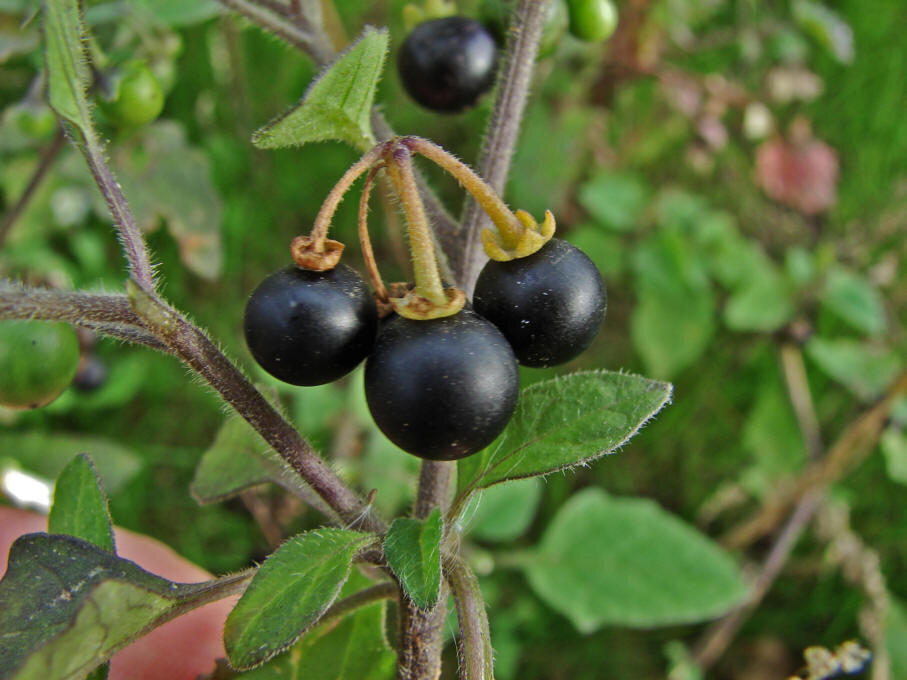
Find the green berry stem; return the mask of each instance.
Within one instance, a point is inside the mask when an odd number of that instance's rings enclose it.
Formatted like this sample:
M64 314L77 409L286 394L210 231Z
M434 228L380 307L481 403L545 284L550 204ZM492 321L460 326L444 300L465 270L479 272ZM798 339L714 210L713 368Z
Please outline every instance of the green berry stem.
M517 242L524 228L510 209L503 201L495 190L471 168L438 145L424 138L409 136L401 139L402 143L415 152L430 160L455 177L466 190L478 203L495 225L504 239L509 242Z
M415 285L414 294L422 297L439 306L445 306L448 300L443 288L434 251L434 245L413 170L410 151L406 146L397 144L387 155L387 173L401 201L406 216L412 257Z
M368 203L377 173L384 167L383 163L372 167L366 178L360 200L358 216L358 232L363 259L375 294L379 301L387 302L389 298L388 292L379 271L370 240L367 223Z
M344 196L354 182L377 162L385 151L385 145L379 145L374 147L366 153L348 169L327 195L315 219L313 227L309 237L312 250L317 253L323 253L325 249L325 243L332 218Z

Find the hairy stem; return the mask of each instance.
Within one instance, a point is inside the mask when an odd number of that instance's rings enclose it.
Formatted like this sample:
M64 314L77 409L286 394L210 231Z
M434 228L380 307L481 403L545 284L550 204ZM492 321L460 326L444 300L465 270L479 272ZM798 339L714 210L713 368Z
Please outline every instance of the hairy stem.
M55 135L50 145L44 150L32 176L18 200L7 211L0 220L0 247L2 247L10 231L29 203L49 170L53 165L60 152L65 146L66 136L61 127Z
M119 232L120 241L129 266L132 278L145 290L152 292L155 288L153 271L148 250L133 214L119 185L104 158L104 151L93 129L83 130L85 145L80 145L96 183L102 193Z
M362 256L369 277L376 297L380 302L387 303L389 296L388 292L383 282L374 254L368 230L367 218L368 214L368 203L375 178L382 166L376 166L371 169L366 179L360 199L358 215L358 231Z
M790 342L786 342L781 345L779 352L784 376L789 396L804 442L808 458L813 461L819 457L823 449L821 434L813 400L808 381L801 348Z
M455 602L459 625L459 676L461 680L493 680L493 651L491 645L488 619L476 576L466 563L460 557L450 557L445 562L445 570Z
M502 65L499 73L497 97L477 165L479 173L499 194L503 194L510 168L532 80L548 0L517 0L514 14L517 18L509 33ZM463 224L465 245L459 259L455 263L455 272L460 286L470 295L485 259L480 238L481 230L488 226L489 220L475 200L468 199Z
M334 51L322 32L312 27L304 27L300 23L281 12L272 11L251 0L216 0L227 8L236 12L265 30L279 37L298 50L311 56L316 63L322 66L328 63L334 55Z
M321 626L343 617L356 610L379 601L387 599L396 599L400 593L397 586L393 581L386 581L366 588L336 602L329 607L318 621L317 625Z

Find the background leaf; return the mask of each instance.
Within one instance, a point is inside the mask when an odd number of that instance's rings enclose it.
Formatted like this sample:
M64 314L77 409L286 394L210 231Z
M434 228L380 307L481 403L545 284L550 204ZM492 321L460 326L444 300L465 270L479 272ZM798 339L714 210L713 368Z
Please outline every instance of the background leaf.
M262 666L242 675L249 680L284 680L291 678L310 680L390 680L395 677L396 665L396 655L385 640L383 630L386 602L379 601L356 610L333 625L318 626L308 632L289 650ZM370 581L354 569L339 596L346 597L373 584Z
M176 584L144 571L132 562L118 558L106 551L76 537L29 534L19 538L10 549L8 570L0 583L0 665L6 678L21 680L81 677L130 642L165 620L224 596L224 585L241 580L235 577L225 581L193 584Z
M399 580L405 591L419 608L430 611L437 603L440 594L441 574L441 552L440 547L443 525L440 510L436 508L423 520L411 518L397 518L392 524L385 538L384 549L390 567Z
M549 605L569 618L580 632L589 633L606 624L643 627L693 622L715 618L741 602L746 594L746 587L731 556L705 536L648 500L612 497L593 487L576 494L563 506L547 529L539 546L522 565L531 586Z
M153 230L164 220L168 230L179 246L180 260L195 274L206 279L216 279L220 273L223 259L221 230L222 202L212 182L208 158L202 151L189 145L183 127L172 121L160 121L146 129L128 145L118 145L113 152L113 158L124 193L129 201L138 225L145 231ZM99 203L97 210L99 215L107 215L105 204Z
M0 451L10 456L25 469L49 479L55 479L71 459L81 452L90 451L93 462L105 490L112 494L122 489L142 468L141 460L132 450L122 445L104 438L72 434L48 434L40 432L22 433L0 433Z
M883 300L877 289L861 276L841 267L835 267L828 272L821 299L824 306L855 329L869 335L877 335L885 331L887 324Z
M299 476L283 459L278 456L251 426L242 418L234 416L224 422L211 445L204 453L196 468L195 474L190 486L190 492L199 503L204 504L225 500L252 486L265 483L275 483L300 497L307 503L328 516L333 516L333 511Z
M630 231L637 227L639 217L648 202L648 192L646 186L638 179L631 175L609 172L602 172L589 180L579 189L579 202L599 223L616 231Z
M675 229L663 229L640 245L633 258L633 265L639 298L631 318L631 337L648 370L660 378L670 378L699 358L708 346L715 329L715 301L703 265L688 239Z
M230 662L234 668L247 669L263 663L291 645L316 622L336 597L349 576L352 560L358 551L375 539L373 535L339 529L328 528L301 534L289 540L268 557L227 619L224 630L224 640Z
M890 669L892 678L900 678L907 677L907 608L901 600L891 596L888 617L885 626L885 645L890 656Z
M54 534L65 534L81 538L111 553L115 553L114 535L106 499L91 459L86 454L79 454L66 466L57 478L54 490L53 502L48 519L48 532Z
M907 437L903 431L895 426L889 426L883 433L880 440L880 447L884 458L887 475L893 481L907 485Z
M542 495L543 487L541 481L535 478L531 478L493 486L473 495L463 515L467 533L473 538L491 542L502 542L515 540L528 529L536 513Z
M314 81L298 105L256 132L253 137L253 143L260 148L272 149L297 146L313 142L332 140L344 141L365 151L376 143L370 122L371 110L378 82L381 77L388 46L388 30L367 27L361 36L320 76Z
M500 437L482 452L458 461L458 497L462 499L473 490L508 480L548 474L565 468L582 464L613 451L624 443L669 401L672 391L671 385L633 375L597 371L577 373L533 384L522 390L514 416Z
M833 340L820 337L813 337L807 342L805 349L807 356L824 372L830 377L844 385L862 399L868 401L879 396L895 376L903 364L902 359L893 351L884 347L866 342L842 338Z

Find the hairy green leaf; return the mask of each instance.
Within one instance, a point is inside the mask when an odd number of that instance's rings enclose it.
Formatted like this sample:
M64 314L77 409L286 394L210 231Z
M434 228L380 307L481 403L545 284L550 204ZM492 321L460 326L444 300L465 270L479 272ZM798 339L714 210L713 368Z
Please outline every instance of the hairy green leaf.
M91 459L86 454L79 454L65 467L56 480L53 503L48 519L48 532L52 534L66 534L78 537L114 554L115 552L114 535L105 495Z
M254 485L271 482L278 484L297 495L309 504L330 516L333 512L270 447L246 421L239 417L231 417L224 422L217 434L215 440L202 456L190 487L190 492L197 501L202 504L220 501L229 498Z
M91 110L86 93L91 83L91 75L83 50L84 28L78 2L74 0L45 0L43 7L45 46L45 62L47 73L47 89L49 103L55 111L85 134L92 129Z
M132 562L119 558L79 538L41 534L29 534L19 538L10 549L8 570L0 583L0 668L10 680L68 680L82 677L117 651L154 627L194 608L236 592L246 577L242 576L195 584L175 584L145 571Z
M627 441L671 399L672 385L632 375L602 371L576 373L533 384L522 390L515 414L503 433L485 450L458 461L458 502L462 502L474 490L509 480L544 475L567 468L585 464L615 450Z
M253 136L253 142L257 147L270 149L300 146L307 143L332 140L343 141L365 151L376 143L371 127L370 113L388 48L388 34L386 30L367 27L361 36L323 73L314 81L300 102L295 107L257 131Z
M440 510L435 509L423 520L411 518L398 518L392 524L385 538L384 549L389 566L400 581L405 591L419 608L427 610L431 609L437 604L440 593L441 575L441 554L440 547L443 525Z
M644 627L694 622L715 618L741 602L748 592L738 569L730 555L701 533L646 499L612 497L593 487L576 494L559 511L547 529L540 544L521 565L534 591L551 606L571 620L579 631L589 634L605 624Z
M328 528L301 534L289 540L268 557L227 619L224 630L225 645L230 662L234 668L247 669L261 664L290 646L317 621L335 599L350 573L352 561L357 552L376 539L374 535L339 529Z
M389 680L395 677L396 656L384 637L383 630L386 602L377 601L353 611L334 625L317 626L304 635L291 649L258 668L246 673L242 677L251 680ZM371 585L370 581L354 569L339 595L347 597Z

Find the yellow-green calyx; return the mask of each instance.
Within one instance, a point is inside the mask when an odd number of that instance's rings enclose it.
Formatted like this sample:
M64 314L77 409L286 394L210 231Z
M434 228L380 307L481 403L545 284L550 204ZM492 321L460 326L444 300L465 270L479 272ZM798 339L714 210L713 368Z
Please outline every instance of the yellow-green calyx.
M487 228L482 230L481 237L486 255L493 260L502 262L524 257L536 252L550 240L554 234L556 226L554 216L550 210L546 211L541 225L528 213L523 210L517 210L513 215L516 219L512 221L495 220L497 231L493 231Z
M454 315L463 308L466 298L464 291L454 288L448 288L443 291L447 301L443 304L439 304L419 294L417 288L400 297L391 297L389 301L394 310L401 316L409 319L420 320L427 320L441 318Z

